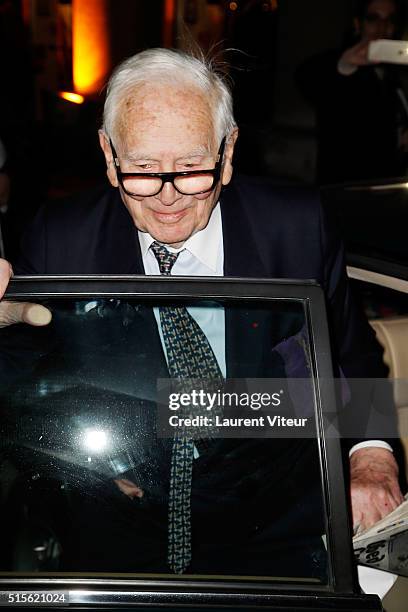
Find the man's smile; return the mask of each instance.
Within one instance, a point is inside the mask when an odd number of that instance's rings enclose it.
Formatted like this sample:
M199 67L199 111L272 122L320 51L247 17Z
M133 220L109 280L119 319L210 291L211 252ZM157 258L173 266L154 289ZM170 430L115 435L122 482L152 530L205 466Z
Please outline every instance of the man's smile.
M151 211L153 215L156 219L162 223L175 223L179 221L188 214L190 209L187 208L180 211L162 212L157 211L153 210Z

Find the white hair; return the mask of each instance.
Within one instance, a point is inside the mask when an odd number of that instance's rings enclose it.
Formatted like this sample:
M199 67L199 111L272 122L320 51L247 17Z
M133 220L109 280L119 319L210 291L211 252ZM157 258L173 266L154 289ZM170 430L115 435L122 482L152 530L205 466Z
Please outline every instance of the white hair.
M203 55L198 58L181 51L160 48L153 48L139 53L123 61L114 71L108 83L103 118L103 132L114 141L117 137L118 115L121 110L122 104L138 86L148 83L163 83L173 85L187 85L203 92L207 99L213 116L214 135L220 142L224 136L228 139L236 125L233 114L232 95L224 77L216 69L211 61L205 59Z

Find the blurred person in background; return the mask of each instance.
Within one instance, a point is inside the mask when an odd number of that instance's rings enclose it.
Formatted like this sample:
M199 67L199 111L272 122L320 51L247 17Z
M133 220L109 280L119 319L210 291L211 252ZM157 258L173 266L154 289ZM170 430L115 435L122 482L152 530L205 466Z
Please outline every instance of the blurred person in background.
M296 74L297 83L302 93L315 109L318 151L317 156L317 181L323 184L360 180L396 177L404 175L407 167L408 135L408 104L400 82L400 67L370 61L368 57L369 43L374 40L400 38L405 18L404 6L401 0L358 0L355 5L351 40L346 43L343 49L324 52L309 59L301 65Z

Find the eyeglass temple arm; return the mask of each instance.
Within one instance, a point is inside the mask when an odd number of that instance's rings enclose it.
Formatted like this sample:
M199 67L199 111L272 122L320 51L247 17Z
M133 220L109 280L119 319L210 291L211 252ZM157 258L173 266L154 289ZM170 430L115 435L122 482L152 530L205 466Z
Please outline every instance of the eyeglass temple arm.
M119 160L115 149L113 145L112 141L109 137L109 142L112 153L113 159L116 167L119 168L120 168Z

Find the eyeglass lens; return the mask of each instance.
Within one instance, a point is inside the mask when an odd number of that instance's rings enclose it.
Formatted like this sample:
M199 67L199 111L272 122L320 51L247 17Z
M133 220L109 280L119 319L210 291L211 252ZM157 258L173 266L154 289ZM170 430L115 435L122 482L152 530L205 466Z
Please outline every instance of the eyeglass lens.
M212 174L196 174L188 176L175 176L173 183L175 188L182 193L187 195L191 195L203 192L209 191L213 186L214 179ZM129 177L123 176L123 188L129 193L142 196L154 195L160 191L162 186L162 179L158 177L141 176L139 177Z

